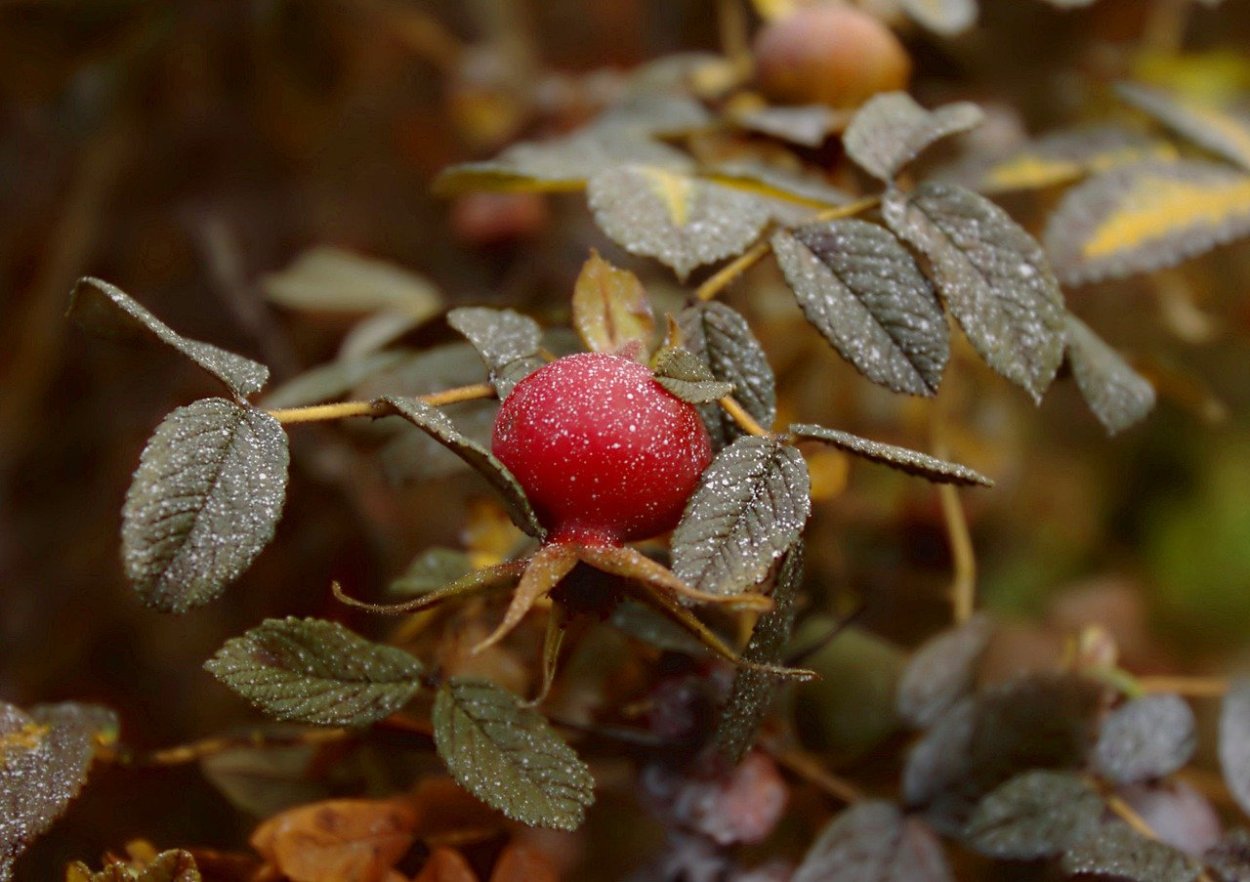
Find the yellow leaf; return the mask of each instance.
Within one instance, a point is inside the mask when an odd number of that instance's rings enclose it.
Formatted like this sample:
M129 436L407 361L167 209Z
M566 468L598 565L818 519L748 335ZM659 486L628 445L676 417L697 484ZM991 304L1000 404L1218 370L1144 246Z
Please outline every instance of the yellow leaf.
M590 351L622 354L633 348L632 357L644 362L655 328L655 321L645 290L634 273L615 267L594 251L586 262L576 282L572 300L573 324L584 343Z

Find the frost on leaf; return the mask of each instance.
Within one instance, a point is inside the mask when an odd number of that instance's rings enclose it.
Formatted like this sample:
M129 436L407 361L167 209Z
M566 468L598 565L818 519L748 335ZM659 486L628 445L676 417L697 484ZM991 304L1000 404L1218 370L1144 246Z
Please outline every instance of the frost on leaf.
M938 838L923 821L907 817L893 804L882 801L860 802L839 814L822 830L792 877L792 882L950 882L952 876Z
M1075 773L1033 770L1014 777L991 792L977 805L963 833L968 844L982 853L995 858L1011 860L1033 860L1058 855L1070 846L1089 837L1097 831L1105 808L1103 800L1081 776Z
M538 711L522 706L514 695L486 681L453 678L439 689L432 714L437 751L456 780L473 795L510 818L532 826L571 830L581 825L585 809L594 802L593 780L585 763L562 741Z
M673 570L681 581L701 590L724 595L739 594L763 580L775 561L797 541L810 512L810 480L805 462L797 450L771 438L750 436L741 438L719 453L705 472L672 537Z
M27 713L13 705L0 702L0 880L10 880L16 859L34 839L43 834L64 811L85 783L98 740L115 738L118 723L113 712L103 707L73 703L37 706Z
M920 25L942 36L956 36L970 29L977 19L979 10L977 0L900 0L900 4L906 13Z
M1245 813L1250 814L1250 679L1241 678L1233 683L1223 700L1219 722L1218 747L1219 758L1224 778L1230 792Z
M938 290L978 354L997 372L1021 386L1039 403L1063 359L1065 311L1059 285L1039 244L1000 208L969 189L941 184L925 184L909 195L891 190L884 199L883 214L890 227L927 257Z
M654 316L643 285L634 273L614 266L595 251L583 266L575 285L572 300L572 323L589 351L619 354L633 346L636 360L645 361L654 335L655 325Z
M767 357L743 316L724 304L713 301L688 307L678 315L677 320L686 347L706 363L715 379L732 384L735 399L762 427L771 427L776 417L775 379ZM735 422L716 405L700 407L700 412L716 447L721 447L743 434Z
M1146 162L1118 168L1090 179L1068 191L1048 221L1044 239L1047 251L1064 282L1078 284L1162 269L1250 233L1250 175L1222 164L1185 159L1172 162Z
M920 106L906 92L891 92L874 96L855 115L842 138L848 154L861 167L880 180L890 183L899 171L935 142L951 135L968 131L981 123L985 117L980 108L969 102L954 103L929 111Z
M1215 105L1196 102L1160 89L1137 83L1123 82L1116 85L1116 90L1120 97L1194 143L1250 171L1250 116L1230 111Z
M828 444L853 455L897 469L933 482L992 487L993 481L970 468L906 448L874 441L841 431L811 424L794 424L788 428L798 439L819 441Z
M1197 736L1194 715L1188 704L1177 695L1160 694L1145 696L1128 701L1110 714L1104 723L1093 756L1093 765L1098 772L1116 784L1132 784L1169 775L1184 766L1194 754Z
M850 219L814 224L774 234L772 248L804 314L837 351L869 379L897 392L929 396L936 392L950 351L946 320L930 284L909 253L890 232L875 224Z
M397 711L417 693L422 666L415 657L399 649L369 642L338 624L324 620L291 618L270 619L239 637L229 640L204 667L224 684L272 717L324 725L364 726Z
M926 728L935 724L948 709L971 692L975 684L978 663L984 652L994 631L993 621L983 614L977 614L961 625L938 634L919 647L905 667L900 679L896 707L900 719L916 728Z
M326 245L307 250L281 271L265 276L260 282L269 301L288 308L324 312L367 313L384 311L421 319L433 317L442 307L442 296L429 280L396 265Z
M110 338L131 339L149 336L174 349L222 382L237 399L259 391L268 380L269 371L266 366L240 355L203 342L189 339L178 334L131 297L113 285L96 278L84 277L78 281L71 293L68 315L89 331Z
M1121 356L1079 319L1069 313L1067 317L1067 357L1080 392L1092 411L1110 435L1127 428L1144 418L1154 406L1156 397L1154 388L1146 379L1133 370Z
M182 612L211 600L244 571L272 537L284 500L289 460L288 439L280 424L264 412L220 398L208 398L175 410L158 426L143 452L123 506L122 555L127 576L146 604L165 612Z
M1182 852L1161 842L1147 838L1121 822L1116 821L1105 824L1097 833L1069 847L1062 857L1060 868L1069 875L1098 875L1132 880L1136 882L1194 882L1201 869L1197 862Z
M436 408L415 398L403 398L391 396L383 399L398 414L458 456L487 480L500 495L511 518L518 528L532 536L541 538L545 533L517 480L493 454L473 440L460 433L447 417Z
M614 241L631 253L656 258L672 268L682 280L697 267L740 253L756 239L771 216L767 202L751 194L671 170L645 165L629 165L600 172L590 180L588 190L589 203L598 226Z
M533 320L511 309L498 310L485 307L461 307L450 311L447 315L448 324L468 339L477 350L488 369L491 381L501 399L505 398L515 384L544 363L538 354L542 344L540 326Z
M654 362L656 381L676 397L693 404L708 404L733 393L733 384L717 380L705 362L684 347L668 347L657 353Z

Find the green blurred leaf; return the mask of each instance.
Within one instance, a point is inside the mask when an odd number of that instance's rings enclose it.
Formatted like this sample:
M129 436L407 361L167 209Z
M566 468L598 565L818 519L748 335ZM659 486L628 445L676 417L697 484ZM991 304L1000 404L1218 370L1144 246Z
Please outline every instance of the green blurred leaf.
M1081 776L1075 773L1035 770L1016 776L990 792L977 806L964 831L965 839L973 848L991 857L1010 860L1035 860L1057 855L1097 832L1105 807L1103 800Z
M1143 419L1154 406L1156 398L1154 387L1129 366L1120 355L1070 312L1067 317L1066 339L1068 359L1079 390L1090 408L1109 434L1115 434Z
M1116 85L1116 91L1121 98L1150 115L1192 142L1250 171L1250 117L1213 104L1200 103L1192 99L1139 83L1121 82Z
M1183 767L1193 755L1197 741L1195 717L1187 702L1175 694L1155 694L1132 699L1116 709L1105 720L1093 754L1093 764L1096 771L1116 784L1132 784L1167 776Z
M992 487L993 481L968 467L947 461L907 448L877 442L834 429L808 424L796 424L789 427L789 431L798 439L820 441L859 457L891 467L936 483L946 483Z
M412 352L393 350L374 353L357 358L336 360L305 371L274 389L263 400L264 407L273 409L294 407L329 402L342 397L360 383L375 375L389 370L401 364L412 356Z
M730 117L734 124L744 129L773 137L800 146L813 148L820 147L842 120L841 116L831 108L822 104L797 106L763 106L735 112L731 110Z
M434 547L424 551L415 558L398 578L391 582L388 591L396 595L416 595L425 594L443 587L467 575L472 568L471 560L468 554L454 548Z
M396 265L329 246L318 246L303 253L284 269L261 278L261 285L270 301L286 308L322 312L372 313L385 310L420 319L434 317L442 307L443 297L428 279Z
M884 182L890 183L904 167L935 142L949 136L968 131L984 121L984 114L978 106L969 102L954 103L929 111L920 106L906 92L890 92L876 95L867 101L852 119L842 138L848 155L862 168Z
M915 728L926 728L935 724L948 709L971 692L975 684L978 663L984 652L994 631L994 622L985 614L977 614L961 625L941 632L928 640L916 650L903 672L898 688L897 707L900 718Z
M542 330L535 321L511 309L500 310L483 307L461 307L450 311L447 315L448 324L468 339L480 355L490 374L490 379L500 399L505 398L515 384L544 363L538 354L542 344Z
M792 882L950 882L952 876L940 843L930 828L921 820L907 817L894 805L885 801L872 800L858 803L837 815L819 834L792 877Z

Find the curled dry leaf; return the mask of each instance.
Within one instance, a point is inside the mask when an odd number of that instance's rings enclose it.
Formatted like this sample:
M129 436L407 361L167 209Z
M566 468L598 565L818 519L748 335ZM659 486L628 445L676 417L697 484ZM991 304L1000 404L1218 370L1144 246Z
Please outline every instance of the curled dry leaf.
M293 882L382 882L396 862L406 853L415 840L414 832L420 815L408 800L331 800L291 809L264 822L253 832L250 842L265 860Z

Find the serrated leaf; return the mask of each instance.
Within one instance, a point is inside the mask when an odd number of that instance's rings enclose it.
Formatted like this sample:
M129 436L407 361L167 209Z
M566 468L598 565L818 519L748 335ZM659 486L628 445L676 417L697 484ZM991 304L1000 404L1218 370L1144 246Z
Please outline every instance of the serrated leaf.
M969 102L949 104L928 112L904 92L891 92L873 96L854 116L843 136L843 142L849 156L862 168L885 183L890 183L903 168L934 143L948 136L968 131L983 122L984 114L978 106Z
M900 679L896 707L899 717L914 728L926 728L934 724L957 702L970 693L975 684L978 663L985 650L994 631L994 622L985 614L977 614L961 625L947 630L931 638L918 648L905 667Z
M799 439L821 441L851 454L934 482L967 485L994 486L993 481L970 468L903 447L878 442L838 430L807 424L793 424L788 430Z
M398 595L416 595L425 594L443 587L468 574L472 568L472 561L468 554L455 548L435 547L426 550L416 557L399 577L390 583L388 592Z
M801 146L815 148L822 145L843 118L831 108L822 104L798 106L763 106L740 111L731 111L731 120L739 127Z
M1067 874L1094 874L1118 877L1138 882L1194 882L1201 868L1194 860L1182 852L1161 842L1144 837L1121 822L1115 821L1104 825L1098 833L1068 848L1061 859L1061 868Z
M907 817L892 803L874 800L859 803L837 815L820 833L795 872L791 882L949 882L952 878L941 844L932 831L921 821Z
M883 215L893 231L914 246L928 259L936 287L979 355L997 372L1024 388L1039 403L1062 361L1065 308L1058 283L1038 243L1000 208L974 192L960 187L929 183L908 194L891 190L883 201Z
M692 404L708 404L733 393L733 384L716 380L707 364L697 356L683 347L669 347L658 351L654 361L656 380L673 395Z
M514 695L486 681L453 678L439 689L434 703L433 722L437 750L455 779L470 793L513 819L529 825L574 830L582 823L585 809L594 802L594 783L586 764L562 741L538 712L522 705Z
M544 363L538 354L542 344L541 328L535 321L511 309L498 310L484 307L460 307L447 313L447 322L451 327L466 337L478 351L489 371L491 380L500 399L505 398L515 384Z
M476 442L461 434L446 416L436 408L417 399L389 396L382 399L393 408L395 412L457 455L487 480L499 494L509 515L518 528L537 538L542 538L545 533L526 497L524 491L514 477L494 455Z
M1145 696L1130 700L1110 714L1104 723L1093 756L1094 767L1103 776L1118 784L1131 784L1168 775L1183 767L1191 758L1196 747L1196 732L1194 715L1188 704L1179 696L1167 694Z
M416 658L403 650L370 642L332 621L290 618L266 620L259 626L227 642L204 667L231 689L274 718L326 725L364 726L395 712L419 692L422 666Z
M950 351L945 317L930 285L911 256L892 234L875 224L849 219L779 231L772 238L773 251L806 317L840 354L867 378L894 391L927 396L935 394Z
M672 537L673 572L684 582L700 590L723 595L739 594L761 581L777 559L798 540L810 512L810 481L805 463L797 450L772 438L749 436L740 438L718 454L703 475Z
M114 712L99 706L71 703L35 707L27 714L14 705L0 702L0 880L10 880L14 862L30 843L48 829L77 795L86 781L98 738L115 738L118 723Z
M713 738L718 752L731 767L737 765L754 743L765 714L776 697L780 679L776 676L757 669L738 667ZM792 635L798 611L797 599L803 576L803 544L801 539L786 552L779 565L771 593L774 608L758 617L742 657L749 661L773 665L781 664L783 653Z
M260 410L212 397L175 410L158 426L143 452L123 506L122 555L127 576L146 604L165 612L181 612L210 601L243 572L271 539L283 506L289 461L288 438L278 422Z
M1240 677L1232 683L1222 702L1218 734L1218 752L1225 783L1243 812L1250 814L1250 679Z
M270 301L286 308L321 312L371 313L385 310L419 318L432 318L442 307L442 295L427 279L400 266L330 246L318 246L304 252L282 271L263 276L261 286Z
M976 21L979 12L977 0L900 0L900 4L906 13L923 27L943 36L953 36L961 34L971 28Z
M1046 249L1063 281L1075 285L1165 268L1250 233L1250 175L1221 164L1192 160L1149 162L1118 168L1090 179L1068 191L1048 221L1045 236Z
M1143 419L1155 405L1156 393L1150 382L1133 370L1121 356L1075 316L1069 314L1067 318L1067 357L1078 387L1087 404L1109 434L1116 434Z
M687 307L676 317L686 347L707 364L714 379L733 384L735 400L763 427L771 427L776 417L776 396L774 375L767 357L743 316L724 304L714 301ZM731 418L715 405L701 407L700 412L717 448L722 447L741 435L742 431Z
M1150 115L1192 142L1250 171L1250 118L1214 105L1199 103L1157 88L1133 82L1121 82L1116 85L1116 91L1122 99Z
M329 402L341 397L371 376L387 371L403 363L412 357L412 352L394 350L373 353L358 358L342 359L318 366L296 376L276 388L262 399L263 406L272 409L294 407Z
M655 330L654 316L643 285L634 273L615 267L594 251L583 266L575 285L572 300L572 323L589 351L621 354L632 349L636 360L645 362Z
M1070 846L1089 837L1098 830L1105 807L1102 799L1085 780L1075 773L1035 770L1018 775L992 791L978 804L964 831L967 843L987 856L1010 860L1033 860L1058 855Z
M742 252L756 239L771 216L768 204L756 196L668 169L642 165L630 165L599 172L588 183L589 205L599 226L611 239L633 254L653 257L671 267L682 280L695 268Z
M245 357L209 344L181 336L127 294L115 286L96 278L84 277L77 282L71 294L68 315L89 331L103 336L126 339L149 336L174 349L223 383L237 399L260 391L268 380L269 371L266 366Z

